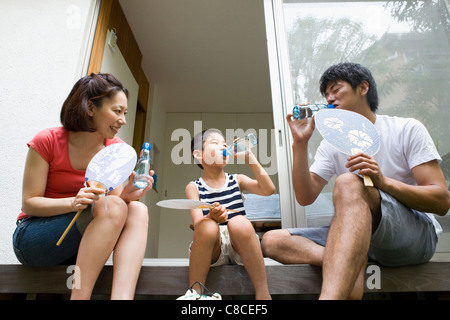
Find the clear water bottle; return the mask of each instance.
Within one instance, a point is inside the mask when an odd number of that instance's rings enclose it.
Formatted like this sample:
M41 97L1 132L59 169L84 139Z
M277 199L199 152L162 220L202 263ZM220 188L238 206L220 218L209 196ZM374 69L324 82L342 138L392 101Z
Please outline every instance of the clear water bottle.
M226 156L233 154L231 153L236 153L244 151L249 149L257 145L257 138L255 134L251 133L244 137L245 138L240 138L234 141L232 145L227 148L223 150L223 155Z
M298 120L312 118L313 115L320 110L323 109L335 108L334 105L330 104L309 104L305 105L296 105L293 109L293 117Z
M148 184L147 179L147 177L149 174L151 160L150 153L151 147L150 143L146 142L143 145L140 155L140 157L136 166L135 171L136 174L134 180L134 185L138 188L142 189L146 188Z

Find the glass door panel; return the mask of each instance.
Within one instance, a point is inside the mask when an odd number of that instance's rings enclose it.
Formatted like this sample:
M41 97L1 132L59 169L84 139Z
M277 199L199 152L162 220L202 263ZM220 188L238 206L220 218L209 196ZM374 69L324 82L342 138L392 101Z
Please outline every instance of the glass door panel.
M433 138L443 161L441 165L448 183L450 179L450 145L448 120L450 115L450 92L449 88L450 62L450 34L448 2L442 0L428 1L316 1L266 0L266 6L272 9L277 57L277 65L281 82L288 81L279 85L284 95L282 107L284 114L291 112L293 105L303 103L321 103L325 102L319 91L318 85L320 76L331 65L346 61L357 62L369 68L375 78L379 95L379 109L377 113L418 119L425 125ZM333 181L330 181L314 204L305 207L305 223L297 226L312 226L329 224L334 213L331 197ZM316 131L309 145L309 159L311 164L322 137ZM449 224L446 217L439 219L443 224L445 230ZM291 132L285 132L287 141ZM269 53L272 47L269 40ZM267 30L272 27L267 24Z

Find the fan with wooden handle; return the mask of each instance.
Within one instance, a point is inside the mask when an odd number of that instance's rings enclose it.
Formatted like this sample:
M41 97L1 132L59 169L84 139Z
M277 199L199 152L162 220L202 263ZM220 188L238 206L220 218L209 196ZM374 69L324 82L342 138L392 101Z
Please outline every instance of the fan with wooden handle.
M86 170L85 177L85 186L87 183L91 187L103 188L106 194L113 190L125 181L130 175L136 165L137 157L135 150L127 144L123 143L117 143L108 146L99 151L90 161ZM83 209L80 209L76 214L62 235L56 245L59 246L73 225L80 215Z
M204 202L196 200L186 199L169 199L167 200L163 200L158 202L157 205L161 207L169 208L174 209L211 209L215 207L211 204ZM235 212L239 212L239 211L231 209L227 209L228 211Z
M365 117L355 112L339 109L321 109L315 116L315 124L323 138L339 151L349 155L356 154L362 152L372 156L378 152L380 144L379 135L374 125ZM363 176L365 186L373 186L372 180L367 176Z

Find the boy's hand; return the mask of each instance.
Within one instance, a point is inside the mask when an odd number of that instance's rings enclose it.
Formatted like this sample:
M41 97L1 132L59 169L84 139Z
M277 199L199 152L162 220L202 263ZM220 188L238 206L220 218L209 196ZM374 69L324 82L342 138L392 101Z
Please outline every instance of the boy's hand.
M227 221L228 217L228 215L226 207L223 206L216 202L214 203L213 204L214 208L210 209L209 216L210 218L214 220L218 223L223 223Z
M249 149L247 150L233 154L234 158L241 161L245 161L245 163L250 164L254 164L258 162L255 156L251 150L252 149ZM238 163L242 163L240 162L238 161Z

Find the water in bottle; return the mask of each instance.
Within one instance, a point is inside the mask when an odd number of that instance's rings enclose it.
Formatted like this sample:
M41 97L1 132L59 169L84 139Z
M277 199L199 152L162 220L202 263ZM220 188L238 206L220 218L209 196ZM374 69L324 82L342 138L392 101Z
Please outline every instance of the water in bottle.
M229 154L241 152L249 149L257 145L257 138L255 134L251 133L249 134L243 138L238 138L240 139L235 140L233 144L227 148L223 150L223 155L226 156L231 155Z
M142 189L146 188L148 184L147 179L147 177L149 174L151 160L150 153L151 147L150 143L146 142L143 145L140 155L140 157L136 166L135 171L136 174L134 180L134 185L138 188Z
M331 104L307 104L305 105L296 105L293 109L293 117L298 120L306 119L311 118L317 112L322 109L332 108L336 108Z

